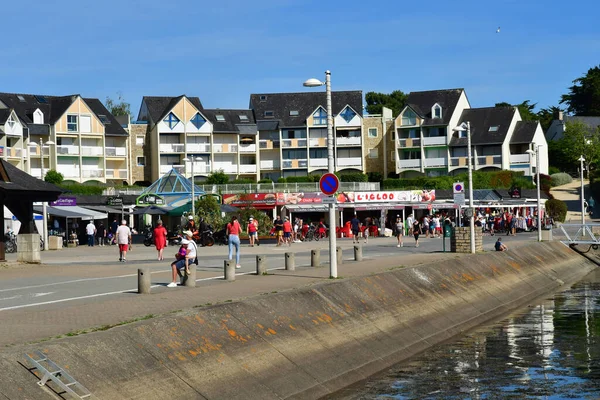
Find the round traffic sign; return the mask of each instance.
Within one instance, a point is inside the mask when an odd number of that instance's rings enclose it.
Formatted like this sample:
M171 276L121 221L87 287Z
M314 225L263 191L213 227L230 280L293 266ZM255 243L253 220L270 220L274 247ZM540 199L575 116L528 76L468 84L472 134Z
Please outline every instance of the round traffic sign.
M319 185L322 193L328 196L330 196L336 193L339 187L339 182L338 178L335 174L331 173L326 173L320 178Z
M461 183L455 183L454 186L454 192L457 193L462 192L464 189Z

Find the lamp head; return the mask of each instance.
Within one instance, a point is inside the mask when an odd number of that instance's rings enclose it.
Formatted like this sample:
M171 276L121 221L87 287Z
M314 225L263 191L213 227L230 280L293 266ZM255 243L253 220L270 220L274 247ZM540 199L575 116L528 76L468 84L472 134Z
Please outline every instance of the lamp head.
M195 157L195 161L202 161L202 157Z
M527 152L526 153L531 155L535 155L536 152L533 150L529 149L525 151Z
M54 145L55 143L53 141L49 140L44 143L46 145Z
M325 85L325 83L315 78L310 78L303 83L303 86L308 87L316 87Z
M187 162L192 161L187 157L186 157L182 159L182 161Z
M463 131L467 131L467 125L464 121L463 123L454 128L453 127L453 131L461 132Z
M583 156L583 155L579 157L578 161L583 162L585 162L586 161L584 157Z

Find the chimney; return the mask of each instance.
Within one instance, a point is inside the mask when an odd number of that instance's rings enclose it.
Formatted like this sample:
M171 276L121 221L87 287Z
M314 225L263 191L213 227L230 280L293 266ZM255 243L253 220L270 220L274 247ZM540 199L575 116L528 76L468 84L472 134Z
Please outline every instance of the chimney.
M563 112L562 110L558 112L558 119L561 121L563 121Z

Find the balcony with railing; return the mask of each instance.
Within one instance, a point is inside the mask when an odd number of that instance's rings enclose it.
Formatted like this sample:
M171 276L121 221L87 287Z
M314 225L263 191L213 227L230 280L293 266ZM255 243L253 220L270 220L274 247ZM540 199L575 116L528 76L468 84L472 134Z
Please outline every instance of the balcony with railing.
M316 138L309 138L309 143L310 147L326 147L327 145L327 140L326 138L318 137Z
M79 146L77 145L57 145L56 147L56 151L57 155L79 155Z
M421 160L419 159L398 159L397 161L400 169L420 169L421 167Z
M35 144L31 143L28 146L28 153L30 157L39 157L40 153L39 146ZM44 157L49 155L49 147L44 145L43 149L43 153Z
M245 144L247 143L241 143L239 146L239 151L242 153L255 153L256 151L256 144L254 143Z
M425 168L436 168L447 167L448 162L446 158L442 157L438 157L434 158L427 158L424 160L424 164Z
M214 144L213 147L213 152L216 153L234 153L238 152L238 145L234 143L221 143L219 144Z
M438 136L436 137L424 137L423 140L423 145L426 146L444 146L447 144L446 139L447 141L446 137L442 136Z
M127 152L126 147L105 147L105 156L108 157L125 157L127 156Z
M184 148L184 144L166 143L162 143L160 144L159 145L159 152L162 153L183 153L185 149Z
M183 174L185 169L185 166L183 165L160 165L159 169L159 173L161 174L165 174L171 171L171 169L174 169Z
M360 136L356 137L338 137L340 136L336 137L336 146L360 146L362 142L362 138Z
M278 140L274 140L262 139L260 140L259 141L259 148L262 150L276 149L280 147L280 143Z
M490 155L486 156L478 156L477 159L477 165L478 167L491 166L500 166L502 163L502 156L500 155Z
M328 165L328 159L326 158L311 158L309 161L309 167L314 168L320 168L325 167L325 169Z
M257 165L255 164L252 165L248 164L240 164L239 167L239 172L240 174L249 173L256 173L257 171Z
M282 168L305 168L309 165L306 159L295 159L293 160L282 160Z
M104 150L102 146L81 146L81 155L84 156L89 156L98 157L103 155L103 150Z
M280 162L277 160L261 160L260 163L260 169L263 170L276 170L280 169Z
M61 173L65 179L68 178L79 178L80 176L80 171L78 167L72 166L58 165L57 169L57 172Z
M191 175L193 171L194 176L195 175L206 175L210 173L210 165L204 162L195 162L192 169L192 163L186 163L185 167L184 165L184 170L186 175Z
M221 170L225 173L232 174L237 174L238 172L238 165L234 164L217 164L215 165L214 166L214 170L217 171Z
M510 157L510 164L529 164L530 162L535 165L535 157L532 158L529 154L511 154Z
M20 157L26 156L26 150L21 148L15 147L5 147L3 150L4 156L8 158L22 158Z
M291 148L306 147L307 145L307 139L282 139L281 143L281 147L284 148Z
M420 147L420 139L418 138L406 138L404 139L399 139L398 142L398 146L401 148L405 148Z
M97 168L86 168L81 170L82 179L83 178L103 178L104 176L104 172L103 170L96 167Z
M358 167L362 166L362 158L360 157L338 157L336 160L336 165L339 167Z
M210 143L188 143L187 146L187 150L188 152L209 153L211 150Z
M467 167L468 161L468 157L464 156L459 156L455 157L450 157L450 166L453 167Z
M127 179L128 172L127 169L111 169L107 168L106 171L106 178L115 179Z

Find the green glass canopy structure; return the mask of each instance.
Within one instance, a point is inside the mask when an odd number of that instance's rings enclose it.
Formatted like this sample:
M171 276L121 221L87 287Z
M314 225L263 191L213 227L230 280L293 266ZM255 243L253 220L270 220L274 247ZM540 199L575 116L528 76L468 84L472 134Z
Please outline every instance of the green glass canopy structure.
M171 169L168 173L164 175L143 191L137 199L136 204L140 206L154 205L166 208L176 208L187 204L191 204L192 196L192 185L191 181L183 176L175 169ZM206 193L196 185L194 187L194 198Z

